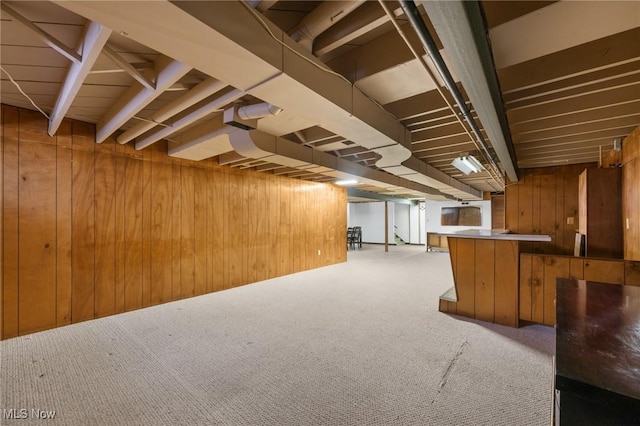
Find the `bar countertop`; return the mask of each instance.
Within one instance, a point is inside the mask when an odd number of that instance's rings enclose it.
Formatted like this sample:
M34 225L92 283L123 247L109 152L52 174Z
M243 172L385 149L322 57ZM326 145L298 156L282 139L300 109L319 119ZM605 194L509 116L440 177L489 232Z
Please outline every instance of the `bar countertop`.
M470 229L465 230L448 232L439 232L434 234L442 236L464 238L484 239L503 240L539 242L547 242L551 241L551 237L548 235L534 234L523 234L511 233L507 230Z
M569 382L577 382L640 400L640 287L616 285L566 279L557 279L557 305L556 374L559 385L565 385Z

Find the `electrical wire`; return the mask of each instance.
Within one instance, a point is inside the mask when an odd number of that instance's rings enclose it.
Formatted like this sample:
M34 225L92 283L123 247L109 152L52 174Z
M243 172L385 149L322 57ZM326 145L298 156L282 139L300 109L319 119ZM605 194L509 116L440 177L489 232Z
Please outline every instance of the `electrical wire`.
M51 120L50 119L49 115L44 112L32 99L29 95L27 95L21 87L13 78L7 70L5 69L0 65L0 70L2 70L9 78L11 82L15 85L22 95L24 95L35 108L47 118L47 120Z

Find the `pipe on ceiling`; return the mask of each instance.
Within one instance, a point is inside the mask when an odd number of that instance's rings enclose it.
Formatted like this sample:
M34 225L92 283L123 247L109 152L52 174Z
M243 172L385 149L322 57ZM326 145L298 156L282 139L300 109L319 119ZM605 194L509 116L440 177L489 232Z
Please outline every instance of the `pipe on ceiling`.
M321 169L328 168L355 176L361 181L375 185L380 182L409 189L415 191L423 193L427 199L442 200L452 199L453 197L429 186L405 179L399 176L394 175L337 157L328 153L304 146L284 138L270 135L258 130L242 130L238 129L225 134L234 150L242 156L304 170L311 171L317 166Z
M257 119L269 116L274 116L280 113L283 109L269 103L268 102L261 103L243 106L237 109L237 113L239 117L245 120Z
M394 26L396 30L416 59L421 65L431 80L434 84L436 89L456 119L463 128L479 152L484 156L484 155L478 143L470 131L464 123L463 118L461 118L454 108L448 97L444 93L439 81L436 77L435 74L427 64L423 56L418 53L399 24L394 12L389 9L383 0L378 0L379 4L385 12L388 18ZM492 168L487 169L492 179L500 186L504 185ZM486 159L487 163L490 160Z
M474 106L476 112L509 179L514 183L518 180L517 160L510 132L489 39L486 23L480 2L472 1L453 0L445 2L438 2L419 0L425 9L444 46L450 62L456 67L457 73L466 90L467 95Z
M460 92L430 33L415 3L411 0L400 0L400 3L406 15L421 41L425 49L439 73L445 85L452 95L465 119L469 124L479 143L490 165L494 170L499 180L503 178L501 172L488 148L488 146ZM501 183L504 187L503 179Z

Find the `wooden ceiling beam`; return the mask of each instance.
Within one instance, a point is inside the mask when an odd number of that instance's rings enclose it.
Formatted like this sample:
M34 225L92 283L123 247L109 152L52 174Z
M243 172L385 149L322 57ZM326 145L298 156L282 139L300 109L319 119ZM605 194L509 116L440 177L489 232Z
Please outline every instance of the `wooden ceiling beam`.
M524 88L521 90L513 90L503 95L503 100L508 104L515 101L538 97L544 95L551 93L562 92L574 88L591 85L595 82L605 81L631 74L636 74L640 72L640 58L624 61L626 62L612 64L592 70L588 70L577 75L556 79L550 82Z
M607 129L634 127L640 125L640 109L636 114L630 115L623 117L617 117L606 120L595 121L588 123L581 123L560 128L550 129L544 129L534 132L522 133L513 135L513 139L514 143L519 143L544 140L550 140L560 138L565 138L580 135L588 134L592 132L601 131Z
M633 101L638 99L638 94L640 90L640 82L633 85L614 89L594 94L589 94L546 104L507 110L508 121L512 124L533 119L538 119L548 117L552 117L564 114L573 114L579 111L583 111L595 108L601 108L606 105L615 105L620 103Z
M497 70L503 94L507 94L514 90L518 90L547 83L557 79L562 79L594 70L603 67L608 67L612 64L616 64L631 60L636 60L640 55L640 44L636 41L640 39L640 27L616 34L562 51L505 68Z
M564 90L559 90L552 93L546 93L524 99L517 99L506 104L506 109L514 109L547 104L551 102L555 102L593 94L601 93L610 90L634 86L639 81L640 69L635 72L625 75L586 84L576 87L569 88Z

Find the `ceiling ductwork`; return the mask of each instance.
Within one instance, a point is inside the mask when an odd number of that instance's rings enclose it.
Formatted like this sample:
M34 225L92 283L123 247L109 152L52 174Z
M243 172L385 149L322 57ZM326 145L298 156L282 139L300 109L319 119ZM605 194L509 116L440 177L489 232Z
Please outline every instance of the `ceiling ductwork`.
M279 164L291 167L302 168L312 171L316 168L329 168L337 171L336 178L356 178L361 182L381 182L396 186L403 186L424 193L428 199L441 200L454 198L431 187L408 181L393 175L336 157L330 154L301 145L281 137L272 136L256 130L247 131L237 130L227 134L231 147L242 156L258 159L271 163Z
M306 16L291 33L290 37L311 52L314 39L333 25L345 17L363 3L365 0L354 0L352 1L331 1L323 3Z
M481 192L435 169L411 155L411 134L398 120L340 75L333 72L248 5L241 2L158 2L151 13L143 3L125 2L115 8L107 2L74 1L59 3L64 7L109 27L127 32L129 38L179 60L245 93L284 109L288 113L294 112L305 119L381 156L378 167L422 186L433 183L438 190L458 198L472 199L481 197ZM169 134L172 129L164 128L156 132L153 139ZM233 26L229 21L228 16L234 16ZM150 18L155 24L151 26L146 23Z

